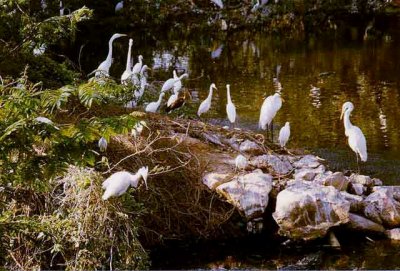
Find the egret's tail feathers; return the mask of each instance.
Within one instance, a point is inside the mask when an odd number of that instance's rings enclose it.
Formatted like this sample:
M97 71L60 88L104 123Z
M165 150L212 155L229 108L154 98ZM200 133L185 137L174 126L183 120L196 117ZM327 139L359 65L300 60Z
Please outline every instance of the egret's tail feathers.
M359 152L360 157L362 162L366 162L368 157L368 155L366 151L364 152Z
M107 190L106 190L103 195L102 198L104 200L106 200L110 198L111 196L110 192Z

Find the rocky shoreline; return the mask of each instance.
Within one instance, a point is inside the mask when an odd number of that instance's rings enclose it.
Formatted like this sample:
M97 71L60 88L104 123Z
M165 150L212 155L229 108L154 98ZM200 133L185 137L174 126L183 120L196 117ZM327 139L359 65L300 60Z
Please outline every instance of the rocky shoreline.
M179 134L180 140L194 144L207 144L214 145L215 149L207 153L209 162L202 176L202 183L209 189L219 195L222 200L227 202L235 207L247 222L247 231L252 232L262 231L265 216L271 216L279 227L278 234L293 240L311 240L323 237L338 227L350 230L381 235L396 240L400 240L400 186L384 186L381 180L372 177L354 173L348 176L341 172L331 172L323 159L311 154L302 155L280 154L269 148L265 148L264 144L255 138L263 135L254 135L254 140L244 139L237 136L230 131L228 136L222 128L221 133L203 134L206 143L200 141L187 135ZM238 170L235 166L235 157L240 154L244 155L248 159L248 164L244 169ZM274 212L266 213L269 205L274 206Z

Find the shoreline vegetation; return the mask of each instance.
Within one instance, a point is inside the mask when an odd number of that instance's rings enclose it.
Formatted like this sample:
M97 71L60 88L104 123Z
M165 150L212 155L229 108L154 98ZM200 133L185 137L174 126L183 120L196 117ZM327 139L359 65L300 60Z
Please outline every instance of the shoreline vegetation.
M325 163L313 155L291 150L290 154L266 140L263 134L245 130L227 129L200 121L189 113L194 105L187 104L187 108L168 116L145 113L125 107L136 89L133 85L123 86L111 80L83 82L80 67L61 53L45 52L51 45L55 48L75 35L79 29L104 15L115 12L110 4L98 9L80 8L82 0L69 2L71 14L58 16L58 1L49 1L46 9L41 10L39 1L32 7L29 1L20 0L4 3L1 10L0 89L0 239L0 265L10 269L91 269L95 268L146 269L151 265L147 250L168 240L212 240L237 237L268 230L273 238L310 240L334 233L335 228L366 232L395 239L399 238L400 217L387 215L398 211L398 187L385 187L380 180L356 174L349 176L329 171ZM228 31L254 25L279 31L305 34L312 24L333 29L338 27L330 13L342 14L323 2L273 2L256 12L251 12L252 3L245 1L239 5L233 0L221 11L203 1L172 1L153 1L155 6L127 4L122 13L138 24L133 27L161 27L177 17L193 18L193 12L203 18L212 18L211 27L218 25L218 31ZM119 197L103 202L101 184L111 173L120 170L135 171L142 166L149 166L149 189L142 185ZM364 2L359 0L354 8L365 18L363 29L367 29L374 16L379 16L398 6L398 2L377 1L363 10ZM238 152L245 153L249 163L248 168L238 171L233 164ZM293 193L315 201L281 201L280 193ZM151 83L144 95L144 100L158 96L159 85ZM107 149L102 153L96 145L102 136L108 141ZM308 24L306 15L314 12L323 19ZM144 121L145 126L141 135L134 131L135 125ZM194 28L210 28L210 24L194 24ZM361 35L374 32L378 28L371 27ZM348 10L348 4L338 3L342 10ZM136 8L144 12L130 12Z

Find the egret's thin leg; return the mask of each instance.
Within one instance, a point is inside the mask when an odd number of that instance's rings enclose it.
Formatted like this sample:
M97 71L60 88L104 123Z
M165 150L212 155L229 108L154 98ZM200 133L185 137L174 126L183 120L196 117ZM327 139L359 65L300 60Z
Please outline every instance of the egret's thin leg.
M274 129L273 125L273 121L271 121L271 143L275 142L274 141L274 132L273 134Z
M358 156L356 152L357 166L358 170L358 174L360 174L360 172L359 161Z

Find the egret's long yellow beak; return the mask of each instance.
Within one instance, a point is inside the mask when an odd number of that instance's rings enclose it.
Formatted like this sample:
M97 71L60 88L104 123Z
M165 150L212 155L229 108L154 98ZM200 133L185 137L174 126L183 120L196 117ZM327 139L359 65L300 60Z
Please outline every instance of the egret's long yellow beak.
M286 100L281 97L282 102L286 102L284 101Z
M344 111L346 110L342 110L340 118L341 121L343 119Z

